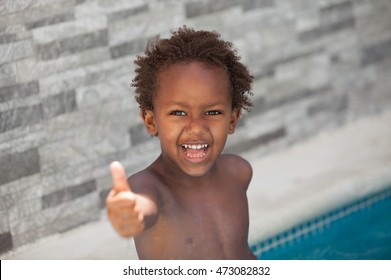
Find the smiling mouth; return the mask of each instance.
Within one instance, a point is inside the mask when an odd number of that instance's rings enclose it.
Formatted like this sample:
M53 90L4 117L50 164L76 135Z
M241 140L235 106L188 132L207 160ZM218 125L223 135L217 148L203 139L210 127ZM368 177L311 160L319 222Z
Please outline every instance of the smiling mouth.
M206 154L209 147L209 145L207 144L182 144L181 146L183 151L184 151L186 156L191 159L200 159L204 158Z

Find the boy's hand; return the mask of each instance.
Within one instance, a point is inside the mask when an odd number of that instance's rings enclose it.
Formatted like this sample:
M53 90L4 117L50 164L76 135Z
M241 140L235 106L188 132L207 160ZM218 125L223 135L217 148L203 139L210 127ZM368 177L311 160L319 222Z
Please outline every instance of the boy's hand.
M124 168L119 162L113 162L109 165L113 180L113 187L106 200L106 204L108 215L112 225L119 235L123 237L131 237L140 232L144 229L144 218L138 207L137 198L137 194L132 192L127 180Z

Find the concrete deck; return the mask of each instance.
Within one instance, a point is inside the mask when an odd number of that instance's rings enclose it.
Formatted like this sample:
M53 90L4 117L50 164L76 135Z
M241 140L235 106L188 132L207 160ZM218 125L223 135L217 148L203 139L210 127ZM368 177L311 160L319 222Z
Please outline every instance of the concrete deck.
M244 155L253 164L254 176L248 192L250 211L250 228L249 239L250 243L261 240L348 202L364 197L391 185L391 110L378 115L357 121L337 130L321 134L288 148L264 157L258 157L256 149ZM137 259L133 241L123 239L116 235L106 217L102 212L102 220L86 225L63 234L49 237L32 244L27 245L0 257L2 259Z

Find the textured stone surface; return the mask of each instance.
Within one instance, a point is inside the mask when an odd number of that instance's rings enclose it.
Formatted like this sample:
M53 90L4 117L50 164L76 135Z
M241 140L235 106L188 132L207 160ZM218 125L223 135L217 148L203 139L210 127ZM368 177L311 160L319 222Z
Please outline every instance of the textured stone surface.
M149 165L161 153L158 139L149 136L140 120L138 104L134 101L134 90L130 85L134 76L134 60L144 49L147 42L159 34L165 38L169 31L185 24L198 29L217 30L225 40L232 41L254 77L254 109L241 120L234 134L229 136L225 151L249 155L256 146L260 156L276 151L324 130L340 126L361 117L391 109L391 40L391 2L387 0L368 1L246 0L129 1L91 0L3 0L0 5L0 225L1 252L7 251L49 235L65 231L82 224L97 219L111 185L111 181L108 165L112 160L121 160L129 175Z
M14 85L0 88L0 103L12 100L24 98L29 96L38 94L39 92L39 85L37 81L32 81L32 82Z
M13 61L27 57L33 56L34 53L32 41L30 40L25 40L21 41L18 41L6 44L4 44L0 45L0 64L3 64L7 62Z
M99 30L92 33L88 33L79 35L73 37L60 40L36 46L37 48L38 58L42 60L49 60L54 59L58 57L67 55L75 53L92 48L99 47L107 45L108 39L107 30Z
M133 41L126 43L121 44L110 49L111 57L114 59L128 55L135 54L142 52L144 50L146 45L148 41L148 38L140 38Z
M0 233L0 253L3 253L8 251L12 249L13 247L12 236L10 232L6 232L4 233Z
M57 24L62 22L71 21L75 19L74 14L70 12L64 12L66 13L54 14L56 15L51 15L42 19L30 22L26 24L26 28L27 30L34 29L44 26Z
M33 241L53 233L53 232L60 233L91 221L97 220L99 216L99 205L98 198L96 193L92 193L83 197L58 206L45 209L35 214L16 221L11 221L10 224L15 246L19 246Z
M277 139L282 138L286 136L286 132L285 128L282 127L274 131L272 131L266 134L261 135L244 143L239 143L235 145L231 145L227 147L224 152L229 153L238 154L243 153L261 145L264 145Z
M9 130L11 130L20 126L26 126L35 124L41 121L43 117L43 112L41 104L40 104L29 107L23 107L10 110L6 111L0 112L0 133Z
M145 142L151 140L151 137L146 130L144 123L142 123L130 129L130 133L132 146L133 145L137 145Z
M4 184L14 180L40 172L39 154L37 149L31 149L24 152L8 155L0 157L0 184Z
M361 65L365 66L378 62L380 62L383 60L391 57L391 39L384 41L362 49Z
M80 197L92 192L96 190L96 182L94 181L89 181L82 184L74 186L69 187L65 189L54 192L43 196L42 199L42 205L43 209L53 207L63 203L66 202L73 200Z

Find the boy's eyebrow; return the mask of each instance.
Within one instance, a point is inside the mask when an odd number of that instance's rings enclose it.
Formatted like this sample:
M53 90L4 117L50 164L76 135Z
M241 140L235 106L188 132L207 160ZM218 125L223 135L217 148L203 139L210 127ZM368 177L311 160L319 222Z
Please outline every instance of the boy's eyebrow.
M181 102L171 101L167 103L167 105L178 106L188 108L192 107L191 106L184 102ZM223 104L219 102L212 102L214 103L205 104L205 108L206 107L208 108L218 106Z

